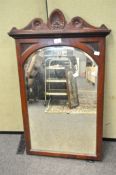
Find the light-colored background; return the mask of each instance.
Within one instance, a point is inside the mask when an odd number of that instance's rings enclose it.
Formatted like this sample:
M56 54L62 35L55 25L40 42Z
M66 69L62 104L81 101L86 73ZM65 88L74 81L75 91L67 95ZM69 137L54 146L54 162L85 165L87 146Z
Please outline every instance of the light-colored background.
M17 67L16 58L15 48L15 44L14 40L7 35L7 32L14 26L21 28L25 26L32 19L36 17L40 17L46 20L46 15L45 0L30 0L26 1L22 0L0 0L0 20L1 24L0 27L0 51L1 59L0 57L1 62L0 77L0 131L22 131L23 129L21 108L20 101L19 87ZM93 25L99 26L103 23L113 31L107 38L106 53L106 60L105 83L105 89L104 110L104 137L112 138L116 138L116 120L115 116L116 96L116 82L115 78L116 72L115 68L116 66L116 19L115 21L116 11L115 9L116 5L116 0L87 0L89 1L83 0L48 0L48 10L49 14L55 7L61 9L64 13L67 20L69 20L75 16L80 16Z
M22 131L23 129L22 117L21 106L19 88L19 84L17 67L16 56L15 45L15 41L10 37L6 34L10 31L13 26L15 26L18 28L22 28L34 18L36 17L40 17L44 19L46 19L46 13L45 4L44 0L30 0L26 1L22 0L0 0L0 131Z

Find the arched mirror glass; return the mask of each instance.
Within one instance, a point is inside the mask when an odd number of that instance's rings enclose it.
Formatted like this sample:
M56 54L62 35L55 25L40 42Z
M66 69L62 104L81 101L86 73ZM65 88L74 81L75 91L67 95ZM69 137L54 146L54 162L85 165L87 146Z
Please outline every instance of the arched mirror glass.
M28 116L30 132L31 149L35 151L46 152L58 153L90 155L95 156L96 154L96 146L97 104L97 89L98 67L96 63L93 58L83 51L77 48L70 47L66 46L52 46L39 49L36 51L26 59L24 66L25 86L28 112Z

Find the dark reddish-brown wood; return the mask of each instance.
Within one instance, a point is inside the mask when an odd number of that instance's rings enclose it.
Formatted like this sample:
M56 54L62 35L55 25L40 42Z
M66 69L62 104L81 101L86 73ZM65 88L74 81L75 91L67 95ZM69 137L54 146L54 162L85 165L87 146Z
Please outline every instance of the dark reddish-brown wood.
M81 18L79 17L74 17L68 24L63 14L60 10L56 9L51 14L49 18L47 23L45 24L42 19L38 18L33 19L27 26L21 29L13 28L11 30L8 34L16 40L16 45L17 57L19 76L22 107L22 111L23 117L24 127L26 142L26 149L28 154L40 155L55 156L75 158L86 159L100 160L102 155L102 132L103 126L102 128L103 120L103 105L104 83L104 77L105 55L105 37L111 32L104 24L99 27L95 27L91 25ZM59 38L59 36L62 40L62 42L57 45L61 45L70 46L77 48L79 48L91 56L97 64L99 68L98 74L97 101L97 129L96 144L97 142L96 149L96 156L85 155L75 155L59 153L39 152L32 150L31 145L30 135L29 122L27 106L26 98L26 94L24 78L23 66L27 58L34 52L38 49L48 46L53 46L58 44L54 44L54 38ZM99 49L100 55L96 56L93 48L95 43ZM90 44L93 43L93 45Z

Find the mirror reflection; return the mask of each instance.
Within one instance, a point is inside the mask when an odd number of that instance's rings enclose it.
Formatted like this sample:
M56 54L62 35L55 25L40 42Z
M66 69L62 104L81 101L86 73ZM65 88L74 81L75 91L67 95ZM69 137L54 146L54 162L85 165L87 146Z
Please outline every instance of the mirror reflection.
M77 154L96 155L96 120L97 98L97 85L98 67L94 60L87 54L81 50L76 48L64 46L56 46L54 47L48 47L40 49L33 53L26 61L24 65L25 83L27 99L28 111L29 122L31 141L31 146L32 150L51 152L63 153L70 154Z

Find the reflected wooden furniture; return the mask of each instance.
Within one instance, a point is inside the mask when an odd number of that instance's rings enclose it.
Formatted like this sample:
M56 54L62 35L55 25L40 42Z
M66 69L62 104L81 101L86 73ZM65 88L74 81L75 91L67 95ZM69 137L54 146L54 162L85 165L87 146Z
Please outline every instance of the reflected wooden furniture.
M56 9L51 14L47 22L48 23L44 23L42 19L38 18L33 19L27 26L21 29L16 29L18 28L13 27L9 33L9 36L13 37L16 41L16 47L18 66L20 85L22 108L25 135L26 143L26 149L28 154L40 155L53 156L58 156L68 158L66 157L74 158L87 159L100 160L102 157L102 133L103 125L102 127L103 121L103 105L104 83L104 78L105 56L105 37L111 32L104 24L99 27L92 26L83 19L77 16L72 18L70 22L67 22L63 14L60 10ZM80 49L92 57L98 66L99 70L98 76L97 95L97 112L96 127L97 125L96 132L96 155L80 154L58 153L51 152L45 151L40 151L34 150L31 146L30 128L29 121L27 106L25 86L24 73L23 67L27 59L31 54L37 50L49 46L69 46ZM96 50L100 53L96 55ZM93 81L91 77L90 80Z
M66 79L67 85L68 99L68 105L70 109L74 108L78 106L79 106L78 91L77 83L77 79L73 76L73 70L71 69L67 69L66 72Z

